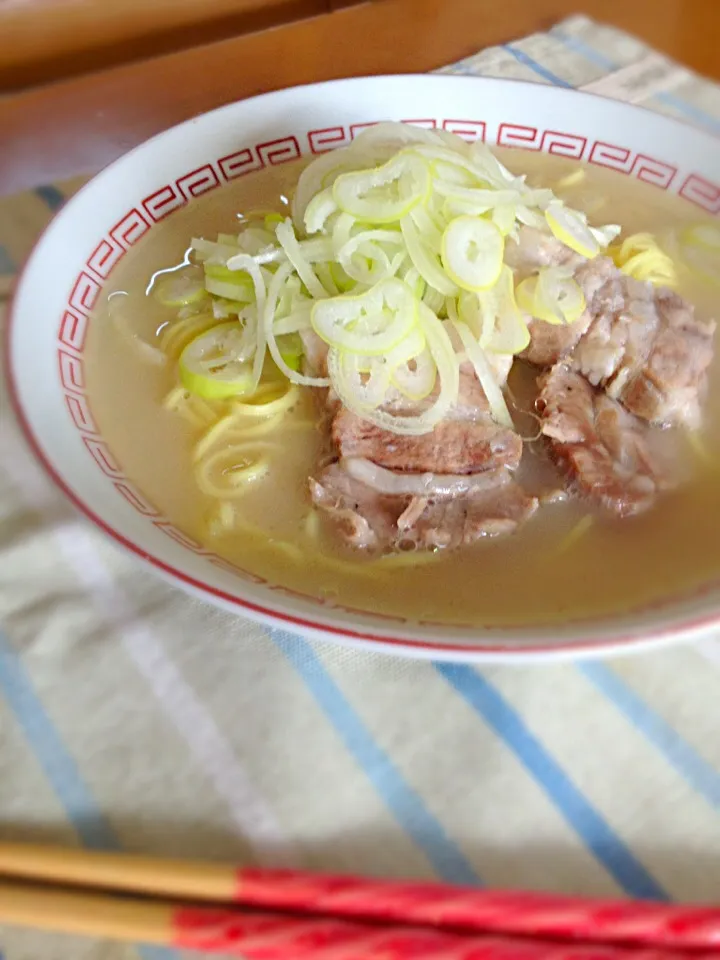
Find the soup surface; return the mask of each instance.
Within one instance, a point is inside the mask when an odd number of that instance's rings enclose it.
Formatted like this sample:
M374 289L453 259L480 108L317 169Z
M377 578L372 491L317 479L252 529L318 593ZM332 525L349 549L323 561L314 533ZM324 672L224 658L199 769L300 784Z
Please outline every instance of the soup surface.
M191 237L215 238L219 232L238 233L240 215L261 207L282 212L301 168L293 163L248 176L196 200L154 228L121 262L106 292L120 309L123 323L117 324L106 302L93 319L88 340L86 366L93 411L124 472L173 524L236 564L287 587L345 605L417 619L489 625L553 622L631 609L664 596L680 594L720 573L720 381L714 360L700 446L689 441L683 447L690 479L640 517L619 520L597 517L578 527L588 508L578 499L546 504L518 534L445 553L395 557L373 562L355 556L337 540L325 519L312 513L307 482L328 450L326 427L318 413L317 390L300 387L298 403L270 436L257 437L270 461L270 471L233 503L227 529L211 521L218 504L198 488L192 464L203 430L162 405L177 381L174 367L147 361L136 338L152 344L178 313L146 293L154 276L183 262ZM621 224L625 235L640 231L657 232L697 220L697 212L688 204L656 188L605 169L587 166L583 179L562 188L558 182L581 168L577 162L533 152L496 151L512 172L528 174L528 183L548 186L596 222ZM558 477L544 455L542 441L526 443L521 473L527 486L550 489ZM510 387L519 404L533 392L537 371L517 361L510 375ZM713 291L697 281L678 290L695 305L700 318L714 316ZM519 414L515 424L526 439L538 431L533 418Z

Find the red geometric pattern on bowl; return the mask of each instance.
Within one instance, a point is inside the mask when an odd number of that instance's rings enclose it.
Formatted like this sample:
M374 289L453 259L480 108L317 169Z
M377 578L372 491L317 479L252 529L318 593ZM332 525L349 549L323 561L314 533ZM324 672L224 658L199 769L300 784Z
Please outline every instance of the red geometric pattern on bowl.
M143 216L137 208L132 208L109 232L109 237L117 243L125 250L129 249L143 235L150 229L148 222Z
M157 509L144 497L136 487L127 480L123 479L114 483L115 488L136 511L144 516L153 517L159 516Z
M83 361L78 357L60 348L58 350L58 357L61 383L67 392L76 393L83 393L85 385L85 377Z
M676 167L643 154L635 154L628 148L597 141L592 147L589 158L589 162L599 166L603 166L634 177L664 190L668 190L678 172Z
M87 398L65 391L65 402L72 421L77 430L84 435L97 436L99 431Z
M68 310L63 315L61 322L58 339L62 343L71 348L80 352L84 351L85 338L87 333L88 319L86 316L80 316L72 311Z
M423 119L405 119L401 121L403 123L425 129L436 129L440 123L437 119L429 118L425 118Z
M459 137L469 142L477 140L485 141L487 125L485 121L452 119L444 119L442 125L442 129Z
M151 520L154 526L182 547L218 567L252 583L268 585L275 590L323 605L324 601L272 583L218 556L172 525L129 480L99 432L86 392L83 359L89 317L99 298L101 286L124 256L155 224L186 204L189 200L247 173L346 145L362 130L382 121L376 121L309 130L302 141L308 146L302 151L297 137L292 135L246 147L204 165L155 190L134 207L99 240L75 282L59 324L57 353L60 377L68 413L96 466L113 482L118 494L140 515ZM579 135L503 122L489 138L486 121L475 119L422 119L404 121L418 126L448 130L468 140L490 140L502 145L557 154L609 167L667 190L674 181L678 168L618 145L597 141L588 146L587 139ZM720 213L720 187L695 174L689 175L677 193L712 214ZM408 622L402 618L334 605L339 609L387 621ZM446 627L450 624L432 622L434 626Z
M104 474L111 478L124 478L123 470L104 440L87 436L83 436L83 441L86 448L95 461L97 465Z
M119 262L125 252L120 243L112 238L103 238L98 245L87 261L86 265L93 274L103 280L107 279L114 266Z
M714 184L695 174L691 174L682 185L679 195L700 207L712 215L720 215L720 185Z
M321 154L349 144L354 135L354 131L347 129L341 125L337 126L317 129L308 132L308 142L311 154Z
M77 278L69 299L68 307L73 310L82 315L89 316L96 303L101 288L100 283L86 272L82 271Z
M577 135L554 130L541 130L537 128L518 124L502 123L498 129L497 142L498 146L525 149L564 156L578 160L582 159L587 143L587 138Z

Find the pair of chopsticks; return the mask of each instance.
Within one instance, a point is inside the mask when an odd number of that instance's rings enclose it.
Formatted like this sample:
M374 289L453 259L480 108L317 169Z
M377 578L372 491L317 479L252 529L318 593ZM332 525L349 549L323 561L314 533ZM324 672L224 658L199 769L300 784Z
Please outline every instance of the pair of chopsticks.
M487 891L430 883L385 881L362 878L232 867L0 842L0 925L19 925L38 929L244 956L248 960L504 960L690 960L720 960L720 908L593 900L542 894Z

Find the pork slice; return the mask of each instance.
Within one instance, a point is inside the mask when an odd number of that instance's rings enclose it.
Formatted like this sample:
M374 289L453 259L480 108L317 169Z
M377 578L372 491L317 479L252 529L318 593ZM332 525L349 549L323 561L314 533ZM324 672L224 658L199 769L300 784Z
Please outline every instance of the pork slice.
M528 321L528 328L530 335L530 344L520 356L537 366L548 366L557 362L569 354L577 345L592 323L597 312L597 301L599 296L609 283L618 276L618 270L609 258L598 257L588 261L582 260L574 270L574 277L584 291L586 307L581 316L571 324L551 324L545 321L533 318ZM612 296L608 290L608 299Z
M701 402L705 392L708 369L713 357L715 324L696 320L692 305L672 291L622 277L622 303L601 304L596 320L573 354L573 365L593 383L604 386L610 396L619 400L631 412L652 423L698 428L701 417Z
M318 480L310 478L310 493L313 504L331 517L342 540L349 546L361 551L377 551L392 543L397 533L397 522L410 498L392 497L379 494L369 486L353 478L336 462L325 469Z
M544 266L555 266L562 265L577 266L586 259L577 254L551 234L529 226L523 226L519 229L517 239L510 239L506 242L504 258L506 263L516 274L518 280L535 272Z
M347 545L362 552L379 552L395 549L447 549L470 544L480 539L511 534L537 510L538 500L528 496L506 471L498 471L494 482L458 495L439 499L410 493L386 494L352 476L341 462L324 469L318 480L311 480L311 496L315 505L331 517L340 536Z
M567 473L576 489L608 512L623 517L640 513L651 507L659 493L676 485L679 478L662 453L660 439L663 432L634 416L568 365L561 362L539 378L540 394L538 401L542 432L547 437L554 458Z
M412 532L414 541L419 546L425 548L452 548L469 545L481 539L505 536L512 534L532 517L538 508L538 500L528 495L519 484L511 479L474 495L461 497L445 502L440 501L429 504L416 521Z
M345 408L340 408L333 421L332 438L342 458L364 458L388 469L416 473L463 474L495 469L502 466L514 469L518 466L522 453L522 440L514 431L495 422L491 416L488 401L474 373L463 367L460 373L460 387L458 401L447 417L430 432L417 436L399 435L370 423Z
M332 436L341 456L347 458L363 458L389 469L414 473L469 474L505 466L514 469L519 465L522 452L522 440L516 433L491 421L453 420L442 421L429 433L418 436L402 436L383 429L342 408L333 421Z
M701 404L707 387L707 373L713 358L715 323L704 323L694 318L693 306L670 290L659 290L656 297L656 305L660 319L660 324L643 368L634 376L629 377L619 396L624 405L638 416L655 423L680 424L692 428L698 428L701 418Z

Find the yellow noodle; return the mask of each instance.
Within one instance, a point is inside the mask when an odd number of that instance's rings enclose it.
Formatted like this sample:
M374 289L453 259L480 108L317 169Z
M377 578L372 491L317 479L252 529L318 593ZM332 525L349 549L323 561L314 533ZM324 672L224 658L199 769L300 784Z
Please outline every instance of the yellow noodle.
M586 174L584 169L580 168L561 178L556 184L556 190L572 187L584 181Z
M228 414L217 421L214 425L209 428L195 446L193 453L193 461L197 462L200 459L209 451L214 444L228 432L236 420L234 414Z
M320 533L320 519L318 511L313 509L306 516L304 524L304 534L310 538L317 540Z
M174 321L166 327L160 337L160 346L164 353L171 359L177 360L184 349L194 339L221 322L211 314L197 314L182 320Z
M256 423L233 416L233 424L229 435L234 439L236 438L240 440L247 437L264 436L282 425L284 414L282 411Z
M296 402L299 392L297 386L286 381L283 385L279 385L283 392L278 396L278 388L273 384L259 387L252 397L245 401L234 401L231 408L238 416L247 417L267 417L282 412L288 411ZM265 402L258 402L258 397L267 395L275 395L273 399Z
M165 408L180 415L193 426L200 428L207 426L208 418L196 409L192 403L192 396L181 386L177 386L167 394L162 403Z
M558 553L563 553L575 545L590 529L594 523L594 518L590 513L580 520L575 525L568 534L561 542L557 550Z
M198 485L203 492L221 499L239 497L245 494L252 483L267 474L270 468L270 461L268 453L277 449L274 445L258 441L233 445L204 458L196 465L195 474ZM218 472L224 483L213 478L213 472ZM232 462L239 457L245 462L241 465Z
M713 470L720 470L720 464L715 456L710 452L700 431L688 431L687 438L690 446L697 458L706 464L710 465Z
M297 562L304 562L305 556L303 552L297 545L287 541L270 540L268 544L275 549L283 553L291 559Z
M642 281L648 281L654 284L674 287L677 283L677 272L673 260L660 246L656 238L651 233L636 233L609 247L608 252L618 268L628 275Z
M436 562L442 556L442 551L420 551L414 550L385 555L372 563L376 569L393 569L423 565Z

